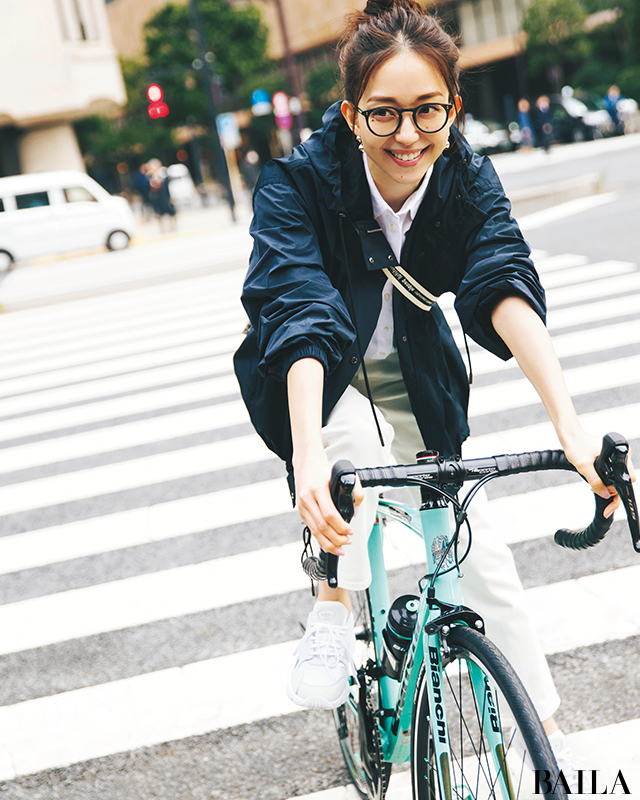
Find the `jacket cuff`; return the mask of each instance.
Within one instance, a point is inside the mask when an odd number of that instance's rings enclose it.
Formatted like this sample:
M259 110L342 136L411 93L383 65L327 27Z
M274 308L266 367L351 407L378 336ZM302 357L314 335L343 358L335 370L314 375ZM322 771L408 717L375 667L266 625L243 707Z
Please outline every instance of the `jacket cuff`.
M329 370L327 354L316 345L306 344L289 351L284 355L280 363L279 368L280 377L285 383L289 371L292 365L297 361L306 358L312 358L320 362L324 369L326 375Z

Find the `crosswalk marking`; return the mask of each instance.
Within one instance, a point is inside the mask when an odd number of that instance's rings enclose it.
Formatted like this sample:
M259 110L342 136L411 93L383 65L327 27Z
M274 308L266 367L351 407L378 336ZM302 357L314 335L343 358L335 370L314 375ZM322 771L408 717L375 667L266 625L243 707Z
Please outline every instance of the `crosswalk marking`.
M106 400L98 400L94 402L46 412L43 405L39 413L0 421L0 439L10 440L56 430L109 420L114 420L120 417L169 409L179 405L214 399L237 394L238 388L235 376L230 375L212 379L205 379L161 389L153 389L133 395ZM178 381L210 374L199 361L193 364L174 366L173 370L166 373L167 377L179 375Z
M191 615L246 613L262 625L262 601L274 602L309 588L299 565L301 543L269 544L270 534L283 524L300 529L284 478L272 478L277 461L250 430L230 361L247 319L238 301L243 269L225 269L214 275L188 275L203 262L196 256L180 265L184 280L141 287L134 282L171 272L167 265L179 248L168 248L160 268L116 258L113 273L77 276L81 261L33 270L43 281L37 286L14 272L0 294L3 303L45 303L39 307L1 316L0 440L0 473L10 483L0 489L0 511L13 527L0 540L0 575L7 575L10 600L0 607L0 654L8 659L36 648L43 659L65 646L80 654L102 636L119 640L139 627L191 619ZM173 740L296 713L281 690L294 644L289 633L248 650L196 661L193 655L166 669L152 668L119 680L106 680L96 671L89 685L39 697L0 706L0 780ZM560 357L607 358L590 367L573 366L565 372L573 393L582 398L616 384L625 398L640 376L639 357L623 349L639 339L637 267L625 261L590 262L582 255L534 253L551 305L549 320ZM526 595L548 654L640 635L640 567L633 566L528 589ZM488 384L492 375L514 368L472 346L473 369L485 385L472 389L472 427L481 431L466 444L465 456L558 446L551 423L521 425L504 413L538 402L515 372L494 388ZM591 519L594 498L577 477L563 476L563 484L500 497L491 502L497 529L512 544L549 537L558 526L577 527ZM115 552L172 540L191 546L192 534L240 540L230 555L197 554L187 566L138 567L116 579L107 572L81 588L37 589L39 577L55 564L73 570L75 560ZM582 415L585 428L596 431L617 428L631 438L640 438L640 405L631 403ZM384 548L389 570L402 570L424 561L422 541L391 522ZM231 465L242 485L173 500L162 497L162 486L211 472L214 481ZM73 510L57 526L46 522L50 506L92 500L110 512L86 519L73 519ZM603 736L638 735L638 719L602 732L595 728L576 735L602 749ZM246 234L224 233L216 263L247 249ZM389 800L399 800L410 793L407 771L393 776ZM139 505L126 511L117 505L119 493L144 488ZM11 574L25 570L36 589L22 599ZM49 304L52 299L93 288L114 293ZM314 800L347 800L351 788L313 795ZM451 297L441 303L458 332ZM113 463L96 466L93 460L111 452ZM18 533L22 513L29 514L29 529ZM175 440L174 449L153 453L166 440ZM486 419L501 420L489 434ZM241 468L254 465L250 483ZM621 348L612 360L605 351ZM219 441L205 443L210 431ZM559 622L549 627L548 614ZM242 692L225 691L241 684Z
M0 472L12 472L63 460L70 460L142 445L160 441L164 438L176 438L216 430L249 422L249 416L243 402L235 400L230 402L174 413L166 417L153 417L133 422L65 436L62 443L56 439L48 439L12 447L0 449Z

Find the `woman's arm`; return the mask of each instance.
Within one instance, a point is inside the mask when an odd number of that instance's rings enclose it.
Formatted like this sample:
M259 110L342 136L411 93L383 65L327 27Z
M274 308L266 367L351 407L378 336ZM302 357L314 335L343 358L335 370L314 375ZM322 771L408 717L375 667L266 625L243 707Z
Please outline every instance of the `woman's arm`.
M322 422L322 400L324 380L324 366L314 358L303 358L293 363L287 374L287 387L293 446L293 461L297 506L301 517L324 551L344 556L343 546L349 543L352 529L343 519L333 504L329 490L331 467L324 449L321 436ZM362 491L358 484L354 493L354 500L358 505L362 498Z
M615 496L614 489L609 490L602 482L595 471L593 464L601 449L601 440L584 431L575 412L559 363L544 323L523 298L512 296L503 299L494 308L491 319L496 331L511 351L523 372L538 393L549 415L568 459L588 481L594 492L604 497ZM617 498L608 505L605 516L610 516L621 501ZM633 478L633 467L629 466Z

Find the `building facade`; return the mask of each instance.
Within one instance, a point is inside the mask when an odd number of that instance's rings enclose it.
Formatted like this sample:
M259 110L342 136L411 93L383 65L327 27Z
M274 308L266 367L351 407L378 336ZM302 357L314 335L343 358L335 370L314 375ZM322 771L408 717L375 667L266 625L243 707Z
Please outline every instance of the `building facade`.
M127 98L116 54L112 44L103 0L3 0L0 32L0 71L4 78L0 87L0 176L58 169L85 169L73 128L73 121L92 114L116 116Z

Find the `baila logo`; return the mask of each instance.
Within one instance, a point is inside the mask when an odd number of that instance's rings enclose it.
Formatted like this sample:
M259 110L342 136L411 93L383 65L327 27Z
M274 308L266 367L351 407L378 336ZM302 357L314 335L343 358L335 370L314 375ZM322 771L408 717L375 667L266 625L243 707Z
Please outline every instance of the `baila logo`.
M568 794L615 794L617 789L619 793L629 795L630 791L621 770L618 771L610 791L606 784L603 789L599 789L598 776L599 770L586 770L576 769L578 785L576 790L572 791L562 770L559 770L558 776L555 781L551 779L551 773L547 770L535 770L535 785L534 794L554 794L559 786Z

